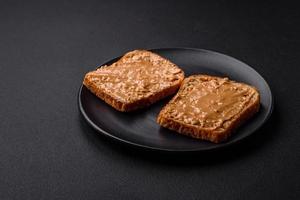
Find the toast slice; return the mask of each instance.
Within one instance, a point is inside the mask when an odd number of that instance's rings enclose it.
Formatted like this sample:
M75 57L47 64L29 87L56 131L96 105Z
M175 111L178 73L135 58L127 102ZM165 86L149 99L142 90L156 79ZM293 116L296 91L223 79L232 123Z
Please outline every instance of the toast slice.
M89 72L85 75L83 83L90 91L116 109L124 112L131 111L148 106L161 99L176 92L180 86L184 78L184 72L174 64L168 60L152 52L144 50L135 50L125 54L123 57L116 62L108 66L102 66L96 70Z
M178 92L173 98L161 111L158 116L157 121L160 125L164 127L194 138L206 140L216 143L219 143L226 140L232 133L238 127L257 112L258 112L260 105L260 97L258 91L253 87L243 83L240 83L224 78L205 75L195 75L185 78Z

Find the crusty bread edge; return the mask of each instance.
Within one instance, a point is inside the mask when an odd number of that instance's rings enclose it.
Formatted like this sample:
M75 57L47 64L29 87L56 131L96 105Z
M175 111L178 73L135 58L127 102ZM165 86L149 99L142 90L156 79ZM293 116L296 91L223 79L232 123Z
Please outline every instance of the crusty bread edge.
M178 89L179 88L182 81L183 80L178 80L175 84L159 92L155 93L149 97L143 98L137 101L130 103L125 103L117 100L111 96L100 89L98 89L96 85L87 78L85 76L83 83L91 92L111 106L119 111L123 112L127 112L137 110L137 109L146 107L154 103L155 102L175 93Z
M255 94L249 102L249 103L240 114L235 116L231 121L232 121L227 128L222 131L218 131L212 130L202 129L194 125L187 124L183 122L172 119L166 118L164 112L166 111L165 109L168 105L167 103L164 107L160 112L157 118L157 123L164 127L177 132L184 135L199 139L207 140L215 143L219 143L224 141L228 139L234 131L246 121L251 118L254 114L258 112L260 107L260 96L255 87L247 85L249 87L253 88L256 92ZM171 102L176 99L177 95L180 93L181 87L175 97L169 102ZM191 77L186 78L185 80ZM250 102L254 101L254 103ZM211 76L206 76L209 77ZM183 86L184 82L182 85Z

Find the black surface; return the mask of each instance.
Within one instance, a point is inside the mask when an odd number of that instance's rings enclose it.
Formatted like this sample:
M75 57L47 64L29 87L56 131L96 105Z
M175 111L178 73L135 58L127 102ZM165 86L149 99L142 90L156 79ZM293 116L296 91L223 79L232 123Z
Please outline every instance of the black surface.
M113 139L132 145L153 150L173 152L187 152L219 150L241 141L252 134L263 125L270 115L272 110L273 104L272 94L268 85L264 79L254 69L238 60L229 56L215 52L200 49L182 48L164 48L162 49L155 49L151 50L178 65L185 73L186 77L191 75L200 74L206 74L227 77L234 80L255 86L260 92L260 99L261 105L260 112L253 118L237 130L237 132L228 140L220 144L216 144L209 142L196 140L173 132L165 128L160 127L156 120L159 112L162 108L171 98L166 99L147 108L128 113L124 113L117 111L99 99L94 95L84 86L79 89L79 108L87 122L100 133ZM116 61L118 57L100 65L109 65Z
M222 1L177 1L157 1L151 4L144 1L94 1L53 1L49 2L11 1L1 1L0 10L0 160L0 199L160 199L299 199L300 193L299 173L300 163L299 157L300 131L299 51L299 7L286 1L280 3L268 2L251 3ZM172 156L134 150L103 137L87 125L80 115L77 103L77 94L84 74L110 58L132 49L145 48L176 47L174 46L186 46L213 50L236 57L253 67L267 80L273 93L275 101L272 117L260 130L240 144L225 151L212 154L195 154L188 156Z

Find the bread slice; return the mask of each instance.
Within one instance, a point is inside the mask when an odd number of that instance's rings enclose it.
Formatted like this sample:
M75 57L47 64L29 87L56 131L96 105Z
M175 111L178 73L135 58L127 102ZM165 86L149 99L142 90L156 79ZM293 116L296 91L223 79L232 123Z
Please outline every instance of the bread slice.
M260 105L260 97L258 91L253 87L243 83L238 83L225 78L203 75L195 75L185 78L178 92L173 98L161 111L158 116L157 121L160 125L169 129L174 130L180 133L191 137L210 141L215 143L219 143L226 140L236 128L240 126L245 121L258 112Z
M89 72L85 75L83 83L90 91L116 109L123 112L130 111L145 107L169 95L175 94L184 78L184 72L174 64L168 60L152 52L144 50L135 50L125 54L123 57L116 62L108 66L102 66L95 71Z

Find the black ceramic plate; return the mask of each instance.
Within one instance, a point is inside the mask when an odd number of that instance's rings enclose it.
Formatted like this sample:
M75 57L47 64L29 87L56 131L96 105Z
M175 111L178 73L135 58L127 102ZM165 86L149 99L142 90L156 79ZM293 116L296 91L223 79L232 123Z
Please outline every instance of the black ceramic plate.
M227 142L216 144L209 142L190 138L161 127L156 122L156 117L163 106L167 103L170 98L161 101L145 109L129 113L124 113L117 111L89 92L85 86L81 87L79 93L79 106L80 110L87 122L99 132L107 136L125 143L149 149L167 151L206 151L224 147L235 143L247 137L257 130L267 120L271 113L272 109L272 95L269 86L260 74L246 64L236 59L229 56L211 51L199 49L179 48L166 48L162 49L153 49L152 51L170 60L182 68L187 76L194 74L205 74L222 76L226 76L233 80L243 82L255 86L260 91L261 99L261 108L258 114L238 129ZM119 59L117 58L103 64L109 64Z

